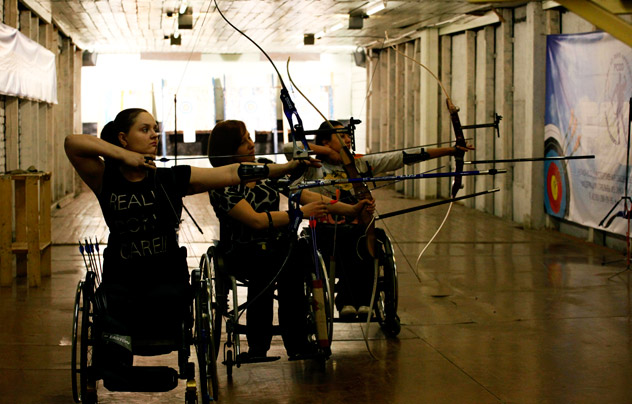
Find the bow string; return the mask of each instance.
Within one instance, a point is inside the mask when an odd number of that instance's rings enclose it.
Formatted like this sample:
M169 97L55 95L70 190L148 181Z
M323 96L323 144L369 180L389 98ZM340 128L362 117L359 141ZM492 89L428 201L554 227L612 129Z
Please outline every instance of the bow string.
M462 127L458 113L460 109L455 106L445 87L441 81L426 65L398 50L394 45L389 45L393 50L402 56L408 59L421 67L429 73L439 85L446 98L446 105L450 115L455 137L455 151L454 155L455 173L463 172L463 164L464 151L458 147L465 147L466 145ZM463 187L461 175L455 175L451 189L451 200L445 216L441 223L429 241L425 246L418 256L413 271L417 276L416 271L422 256L434 240L445 224L450 213L455 199L459 190ZM385 37L388 41L388 33L385 31Z
M293 159L304 159L308 158L309 147L304 132L303 123L291 98L281 75L275 64L269 55L262 47L246 34L229 21L222 12L218 5L217 0L214 0L217 11L225 22L234 29L256 46L265 56L275 70L281 86L280 97L283 107L284 114L289 123L292 136L293 146ZM297 140L302 143L304 149L299 149ZM296 118L296 124L293 122Z
M373 198L369 188L359 173L355 164L355 159L353 155L341 138L338 132L332 133L337 139L340 145L340 157L345 171L349 179L361 179L352 182L354 193L358 200L362 200L367 199L373 202ZM373 259L376 257L375 250L375 225L374 216L363 212L359 218L360 222L365 226L365 233L367 250ZM332 130L334 127L330 121L311 101L297 86L291 77L289 69L290 58L288 58L286 66L289 79L295 89L317 112L329 126ZM351 121L353 124L353 117Z

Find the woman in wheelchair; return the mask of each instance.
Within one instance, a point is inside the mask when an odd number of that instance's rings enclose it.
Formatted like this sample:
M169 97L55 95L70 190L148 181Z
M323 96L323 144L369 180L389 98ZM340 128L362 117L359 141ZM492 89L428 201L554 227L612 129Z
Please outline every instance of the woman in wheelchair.
M217 168L201 168L186 166L175 166L171 168L156 168L155 159L158 143L158 126L153 116L145 110L133 108L121 111L114 120L105 125L99 138L88 135L69 135L65 140L66 154L79 175L96 195L110 233L104 255L103 279L97 295L97 303L107 306L107 315L102 326L113 334L161 337L181 333L183 318L190 314L191 295L185 248L178 245L177 230L179 226L183 196L238 184L245 180L284 175L298 166L297 162L278 165L246 165L238 163ZM117 371L130 364L131 352L120 347L125 345L124 341L112 339L111 349L95 349L94 361Z
M254 180L248 183L209 191L210 201L220 221L221 231L220 239L224 249L226 266L236 278L248 280L248 308L246 312L248 356L254 360L266 357L272 339L273 305L273 290L269 285L283 265L283 270L277 278L279 320L283 341L290 360L310 357L311 353L307 338L306 309L303 284L312 262L310 246L299 243L291 252L288 262L284 265L288 252L289 239L295 235L289 234L290 212L279 211L280 191L273 180ZM230 163L255 161L254 145L243 121L229 120L218 123L213 130L209 139L208 157L214 167L224 167ZM352 205L341 203L332 204L331 199L306 190L302 192L300 200L303 218L320 217L330 213L356 217L365 207L372 210L372 203L365 201Z

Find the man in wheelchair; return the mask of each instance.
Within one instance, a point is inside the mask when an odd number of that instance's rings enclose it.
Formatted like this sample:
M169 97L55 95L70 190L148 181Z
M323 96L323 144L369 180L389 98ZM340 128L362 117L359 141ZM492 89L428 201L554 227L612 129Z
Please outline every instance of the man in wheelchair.
M349 321L356 319L364 320L373 313L370 303L374 281L374 261L362 240L364 236L364 227L351 218L329 216L326 221L318 226L319 247L325 258L336 256L336 275L339 279L336 298L336 305L340 314L340 318ZM322 163L320 167L308 167L304 175L305 180L332 179L347 179L347 174L340 157L341 151L345 145L351 151L352 145L353 122L341 133L334 133L334 129L341 129L346 127L339 121L326 121L321 124L315 139L315 144L310 144L310 148L317 154ZM456 147L449 147L425 149L420 147L411 150L387 152L368 155L354 155L353 164L362 177L366 177L402 168L404 166L456 153ZM349 203L355 203L358 199L352 192L352 184L339 185L314 188L315 192ZM384 231L376 228L376 237L381 249L390 249L390 242ZM292 158L291 144L285 144L284 153L288 159ZM468 144L462 151L474 150L473 146ZM385 251L389 255L392 260L392 252Z
M290 240L297 236L287 229L292 219L289 212L279 210L280 192L275 181L253 179L247 183L209 191L210 201L220 221L222 233L220 237L225 256L226 266L238 279L246 279L248 283L248 304L246 312L248 351L248 362L265 360L272 339L273 301L273 286L275 279L278 292L279 322L285 347L290 360L310 357L310 346L307 340L304 282L309 268L313 266L311 246L299 243L289 252ZM251 162L255 160L254 144L243 122L234 120L219 122L213 130L209 139L209 159L214 168L237 162ZM331 199L309 191L304 191L300 196L300 210L303 218L320 217L330 213L355 216L365 208L372 209L372 205L368 200L352 205L341 203L331 204Z

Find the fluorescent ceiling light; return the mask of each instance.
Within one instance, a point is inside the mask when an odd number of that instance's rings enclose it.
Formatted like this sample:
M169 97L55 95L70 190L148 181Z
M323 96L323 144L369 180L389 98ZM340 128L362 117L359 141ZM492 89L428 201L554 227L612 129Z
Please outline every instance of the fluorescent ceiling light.
M344 26L343 23L338 23L330 28L330 32L334 32L341 29Z
M324 35L324 31L320 31L315 34L314 33L315 38L319 39L323 37Z
M181 3L179 10L179 14L184 14L188 6L188 2L187 0L183 0Z
M385 4L384 6L383 2L381 2L379 3L368 9L367 8L366 15L368 16L372 15L384 9L385 9Z

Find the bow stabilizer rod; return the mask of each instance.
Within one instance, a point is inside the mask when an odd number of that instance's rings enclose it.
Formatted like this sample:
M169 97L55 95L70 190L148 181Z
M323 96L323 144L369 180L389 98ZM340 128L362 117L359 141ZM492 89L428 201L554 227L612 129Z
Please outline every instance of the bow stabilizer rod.
M326 179L306 181L300 184L294 185L289 187L290 190L295 190L350 183L380 182L383 181L395 181L415 179L440 178L447 177L467 176L486 175L493 175L506 173L507 169L491 169L487 170L479 170L454 172L436 173L424 173L408 175L396 175L377 177L364 177L341 179L324 180Z
M464 160L464 164L472 165L477 164L490 164L499 163L522 162L549 161L571 160L584 159L593 159L596 157L593 155L581 155L579 156L562 156L546 157L524 158L507 159L487 160L465 161Z
M439 201L421 205L416 206L382 214L376 217L376 220L381 220L399 215L404 214L437 206L479 196L494 193L500 191L500 187L492 189L462 196Z

